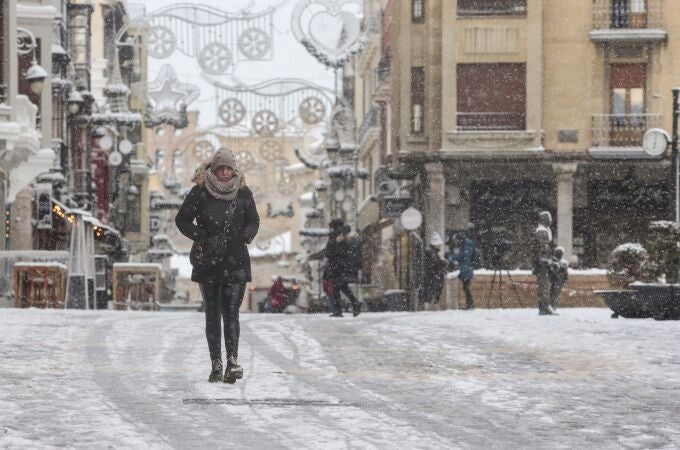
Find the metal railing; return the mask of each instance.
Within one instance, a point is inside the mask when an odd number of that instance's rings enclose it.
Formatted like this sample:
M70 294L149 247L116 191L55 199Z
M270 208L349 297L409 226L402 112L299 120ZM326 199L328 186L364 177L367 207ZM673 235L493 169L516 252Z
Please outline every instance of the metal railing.
M650 128L660 127L662 123L662 114L596 114L592 116L592 147L641 147L642 143L642 138L646 130Z
M527 0L489 0L485 1L473 0L458 0L458 5L457 12L459 16L477 16L494 15L525 16L527 9Z
M638 29L663 28L662 0L593 0L593 29Z
M458 112L456 116L457 122L457 131L475 131L512 130L524 130L526 127L526 113L504 112Z

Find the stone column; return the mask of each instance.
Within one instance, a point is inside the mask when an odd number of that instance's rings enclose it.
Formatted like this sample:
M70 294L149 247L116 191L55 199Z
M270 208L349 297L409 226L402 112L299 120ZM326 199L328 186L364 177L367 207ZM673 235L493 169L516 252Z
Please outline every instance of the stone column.
M573 182L577 167L577 163L553 163L553 169L557 190L557 218L556 216L557 232L556 243L565 249L565 253L564 257L569 261L572 254L573 246Z
M442 163L428 163L424 165L427 179L427 186L424 198L424 209L423 213L424 229L424 239L428 245L434 231L438 232L443 239L445 239L445 180Z

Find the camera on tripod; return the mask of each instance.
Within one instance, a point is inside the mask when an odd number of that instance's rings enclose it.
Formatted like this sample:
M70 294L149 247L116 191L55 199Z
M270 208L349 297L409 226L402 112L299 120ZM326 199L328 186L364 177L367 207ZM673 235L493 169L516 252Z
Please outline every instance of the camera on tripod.
M507 260L507 256L512 248L513 241L505 237L503 232L504 230L494 230L495 232L492 241L490 262L492 269L497 270L503 269L506 270L509 268L509 264Z

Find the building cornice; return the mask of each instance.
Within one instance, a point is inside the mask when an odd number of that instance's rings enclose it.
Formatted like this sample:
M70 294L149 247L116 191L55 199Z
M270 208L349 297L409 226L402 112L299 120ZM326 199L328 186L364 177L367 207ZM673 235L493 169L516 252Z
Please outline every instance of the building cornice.
M656 42L665 41L667 38L667 31L660 29L598 29L590 32L589 35L593 42L632 42L636 43L647 42Z
M16 15L18 19L33 19L53 21L58 15L57 9L50 5L31 5L23 3L18 3L16 7Z

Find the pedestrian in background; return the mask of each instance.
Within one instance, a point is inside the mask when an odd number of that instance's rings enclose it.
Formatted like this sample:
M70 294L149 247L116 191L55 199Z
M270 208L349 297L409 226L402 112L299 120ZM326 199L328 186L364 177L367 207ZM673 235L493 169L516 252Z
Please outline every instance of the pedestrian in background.
M356 316L360 314L362 306L351 290L348 285L352 278L356 278L356 270L352 267L350 259L351 250L346 238L349 230L342 221L334 220L329 225L330 230L329 237L324 253L326 260L326 264L323 277L325 284L329 282L332 283L331 294L331 304L332 312L331 317L343 317L342 311L341 292L350 300L353 307L353 315Z
M474 302L471 287L471 283L474 276L474 263L476 251L472 240L467 237L464 233L458 233L455 237L455 243L458 250L453 256L453 260L459 269L458 277L461 282L465 296L466 302L464 309L470 310L474 309Z
M446 273L447 263L441 254L444 242L438 232L433 232L431 237L429 246L425 249L424 256L424 273L423 302L426 304L438 304L440 299Z
M212 367L208 381L232 383L243 376L243 369L238 363L238 348L240 333L239 310L245 291L246 282L252 281L250 261L247 245L256 237L260 222L252 192L245 184L245 179L238 170L233 153L229 150L217 150L209 164L199 166L193 180L196 184L187 195L176 216L175 222L180 232L193 241L191 258L193 266L191 280L199 283L204 302L205 316L205 330ZM221 355L222 321L224 325L224 336L227 360L227 365L224 375Z

